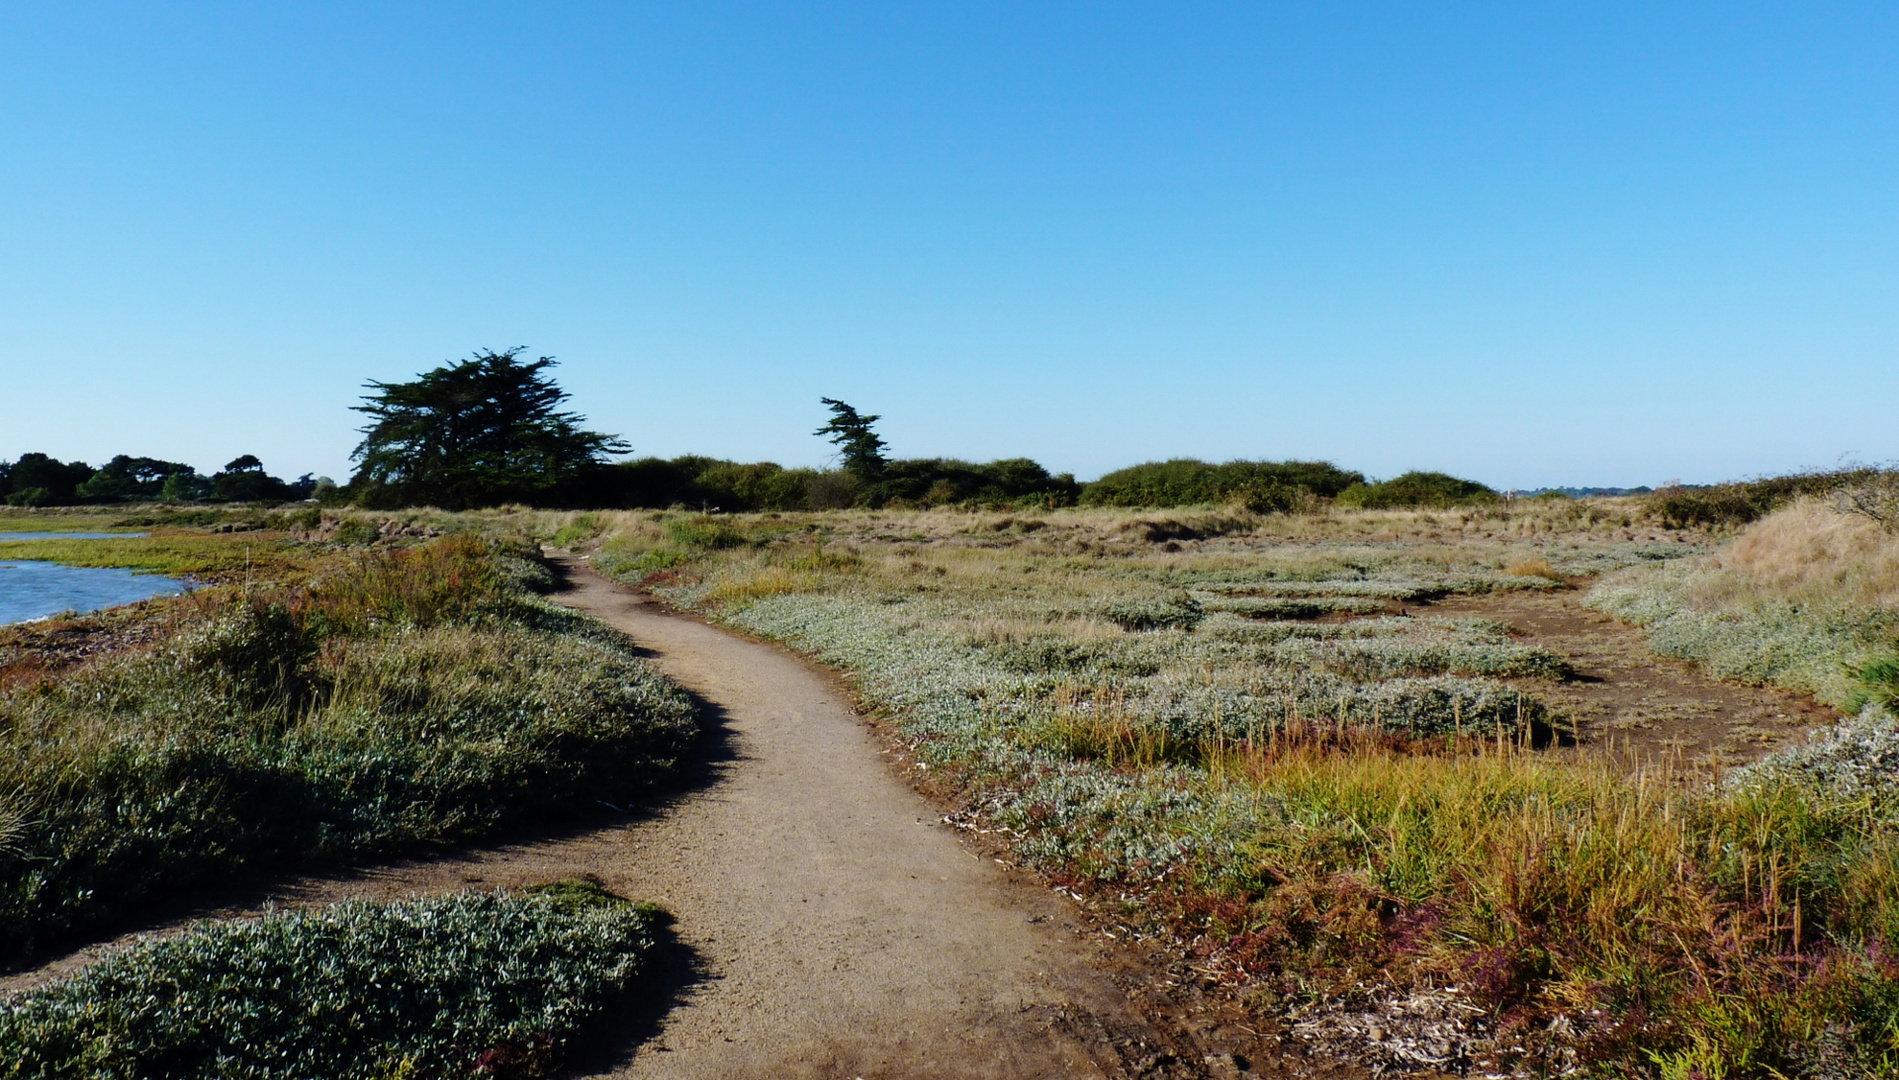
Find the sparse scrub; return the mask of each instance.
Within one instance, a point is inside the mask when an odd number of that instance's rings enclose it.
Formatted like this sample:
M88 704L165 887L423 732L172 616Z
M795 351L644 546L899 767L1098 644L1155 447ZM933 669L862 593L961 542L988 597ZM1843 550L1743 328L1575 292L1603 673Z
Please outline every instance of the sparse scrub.
M579 882L518 894L467 894L389 904L359 901L222 923L201 923L174 937L141 940L68 979L0 1001L0 1046L5 1047L5 1075L20 1078L92 1077L113 1080L213 1076L278 1080L469 1076L539 1077L558 1065L571 1038L639 977L665 915Z

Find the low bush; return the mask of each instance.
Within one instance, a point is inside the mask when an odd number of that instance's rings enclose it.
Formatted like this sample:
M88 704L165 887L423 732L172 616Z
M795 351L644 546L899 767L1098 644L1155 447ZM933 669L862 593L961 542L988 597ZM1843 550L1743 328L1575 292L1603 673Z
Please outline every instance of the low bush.
M577 883L537 892L460 895L387 904L359 901L238 921L199 924L175 937L142 940L67 979L0 1001L0 1072L24 1080L83 1076L103 1080L153 1080L218 1076L259 1080L384 1080L391 1077L543 1077L558 1065L571 1038L639 977L665 914Z
M269 867L308 857L345 858L476 837L512 817L632 801L661 779L695 732L692 709L684 695L645 668L626 641L578 615L538 602L508 582L495 549L469 538L450 538L409 550L363 554L301 588L206 591L174 604L170 632L152 648L105 657L51 679L21 684L0 694L0 782L18 819L12 840L0 847L0 953L18 953L107 919L153 893L242 867Z
M1443 508L1491 502L1497 499L1496 492L1483 484L1437 472L1413 471L1387 481L1355 484L1339 493L1338 504L1343 507L1370 509Z
M1191 458L1131 466L1107 474L1083 488L1079 500L1084 506L1161 507L1239 503L1256 512L1284 511L1297 508L1305 498L1333 497L1365 478L1361 474L1340 469L1327 462L1275 462L1241 461L1213 464Z

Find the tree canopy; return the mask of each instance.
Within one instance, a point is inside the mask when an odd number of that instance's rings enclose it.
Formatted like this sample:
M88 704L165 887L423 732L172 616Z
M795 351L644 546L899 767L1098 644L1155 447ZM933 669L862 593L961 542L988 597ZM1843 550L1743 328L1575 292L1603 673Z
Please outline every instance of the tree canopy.
M374 501L429 503L451 508L464 508L514 500L543 503L602 464L608 455L625 452L626 446L618 437L581 429L582 416L557 409L569 397L545 373L556 364L551 356L522 361L523 346L500 352L482 350L469 359L444 365L403 383L368 382L371 392L356 409L373 419L352 456L360 463L352 482Z

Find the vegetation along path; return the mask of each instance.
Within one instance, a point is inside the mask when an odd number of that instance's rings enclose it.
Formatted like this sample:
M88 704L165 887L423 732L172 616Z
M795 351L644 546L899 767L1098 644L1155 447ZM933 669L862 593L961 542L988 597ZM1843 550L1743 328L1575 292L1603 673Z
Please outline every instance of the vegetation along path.
M618 1074L633 1076L1116 1076L1157 1042L1113 982L1098 972L1060 901L962 847L931 807L889 769L873 736L819 675L786 653L675 615L577 565L560 600L625 631L653 653L655 666L718 709L731 744L723 775L655 820L622 831L591 868L615 892L653 900L676 914L679 938L699 959L704 974Z

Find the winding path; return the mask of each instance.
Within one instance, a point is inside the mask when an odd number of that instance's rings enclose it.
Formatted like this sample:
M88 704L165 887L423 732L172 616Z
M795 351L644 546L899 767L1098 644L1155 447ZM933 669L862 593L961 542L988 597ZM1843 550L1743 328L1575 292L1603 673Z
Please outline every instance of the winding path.
M717 709L731 752L715 780L651 820L588 839L601 848L585 867L618 893L657 901L676 915L678 939L698 957L703 974L614 1075L630 1077L812 1076L1075 1077L1116 1075L1129 1049L1154 1038L1117 987L1096 969L1060 901L964 848L928 804L889 769L873 736L821 676L786 653L672 614L579 566L572 566L571 587L556 598L623 631L651 653L652 664Z

